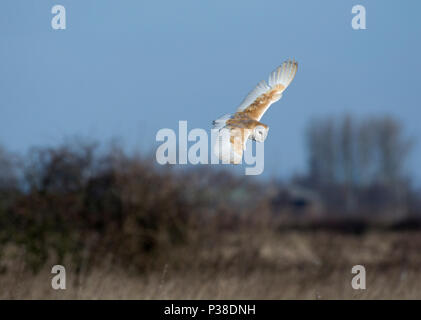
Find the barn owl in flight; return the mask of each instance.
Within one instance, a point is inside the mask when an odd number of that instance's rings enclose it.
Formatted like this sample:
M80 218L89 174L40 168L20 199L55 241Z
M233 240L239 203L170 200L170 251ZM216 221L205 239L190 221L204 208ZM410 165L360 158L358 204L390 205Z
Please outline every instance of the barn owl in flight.
M294 78L297 71L298 65L295 61L287 60L270 74L268 83L263 80L250 92L240 105L235 114L227 114L218 119L213 121L213 128L219 131L214 148L214 152L219 159L226 163L241 164L243 152L246 148L247 139L263 142L266 138L269 130L268 126L259 121L268 108L275 102L281 99L283 91L287 88Z

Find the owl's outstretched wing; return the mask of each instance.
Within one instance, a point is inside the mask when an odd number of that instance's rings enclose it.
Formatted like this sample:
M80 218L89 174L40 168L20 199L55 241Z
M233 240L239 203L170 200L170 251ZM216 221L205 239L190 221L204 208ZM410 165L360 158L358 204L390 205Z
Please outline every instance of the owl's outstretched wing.
M214 152L217 157L225 164L240 164L242 161L243 152L246 148L246 143L249 136L252 130L245 128L226 126L218 131L218 134L214 146Z
M260 120L264 113L270 106L273 103L280 99L283 91L287 88L294 78L297 71L298 66L297 62L288 60L271 73L268 82L262 81L251 91L238 108L236 113L232 115L229 114L221 117L213 122L214 128L218 130L218 134L214 148L214 152L223 163L227 163L238 164L242 162L242 157L246 142L252 132L255 122Z
M263 80L250 92L237 109L237 113L242 113L246 115L250 118L259 121L265 112L270 106L273 103L280 99L284 90L288 87L294 78L298 68L297 62L289 60L287 60L270 74L268 83Z

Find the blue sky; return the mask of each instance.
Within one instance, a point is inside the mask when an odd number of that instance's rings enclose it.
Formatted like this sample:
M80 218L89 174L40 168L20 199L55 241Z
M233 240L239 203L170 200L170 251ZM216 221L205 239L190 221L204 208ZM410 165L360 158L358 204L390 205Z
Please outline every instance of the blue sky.
M262 120L271 127L265 146L265 175L287 177L304 169L306 162L303 134L306 125L312 117L350 112L358 116L388 114L394 115L404 124L406 133L416 138L421 137L419 94L421 90L420 74L421 70L421 1L378 0L268 1L171 1L41 0L37 1L1 0L0 5L0 143L13 151L23 152L33 145L57 144L72 136L86 137L105 142L116 136L128 148L154 151L156 147L155 134L161 128L177 128L179 120L188 120L189 128L209 128L212 120L226 113L233 112L248 92L286 58L294 58L300 62L298 74L281 101L271 107ZM67 16L67 29L58 31L51 28L51 7L57 4L65 5ZM356 31L351 28L352 8L357 3L367 8L367 30ZM421 179L421 148L417 143L408 167Z

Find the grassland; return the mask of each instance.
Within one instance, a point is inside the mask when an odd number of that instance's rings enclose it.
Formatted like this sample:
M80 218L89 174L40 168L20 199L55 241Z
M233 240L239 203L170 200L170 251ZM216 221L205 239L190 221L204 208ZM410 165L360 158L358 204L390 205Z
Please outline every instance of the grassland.
M113 257L105 255L101 264L89 270L74 271L71 263L65 265L67 269L67 290L58 291L51 289L51 267L54 262L50 260L37 274L27 269L19 260L19 251L9 247L5 252L8 257L0 278L0 298L5 299L389 299L421 299L421 232L369 231L361 235L339 233L330 231L294 231L270 232L245 230L232 234L228 233L195 246L181 247L157 257L156 269L139 273L129 266L124 267L113 262ZM358 264L364 265L367 272L367 290L353 290L351 286L351 267Z

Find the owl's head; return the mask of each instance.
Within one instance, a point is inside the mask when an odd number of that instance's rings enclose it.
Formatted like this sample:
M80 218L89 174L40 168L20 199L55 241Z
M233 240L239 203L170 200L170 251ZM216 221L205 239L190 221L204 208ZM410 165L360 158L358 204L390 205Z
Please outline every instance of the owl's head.
M253 131L253 140L254 140L258 142L263 142L266 138L268 133L269 127L265 127L261 125L259 125L255 127Z

